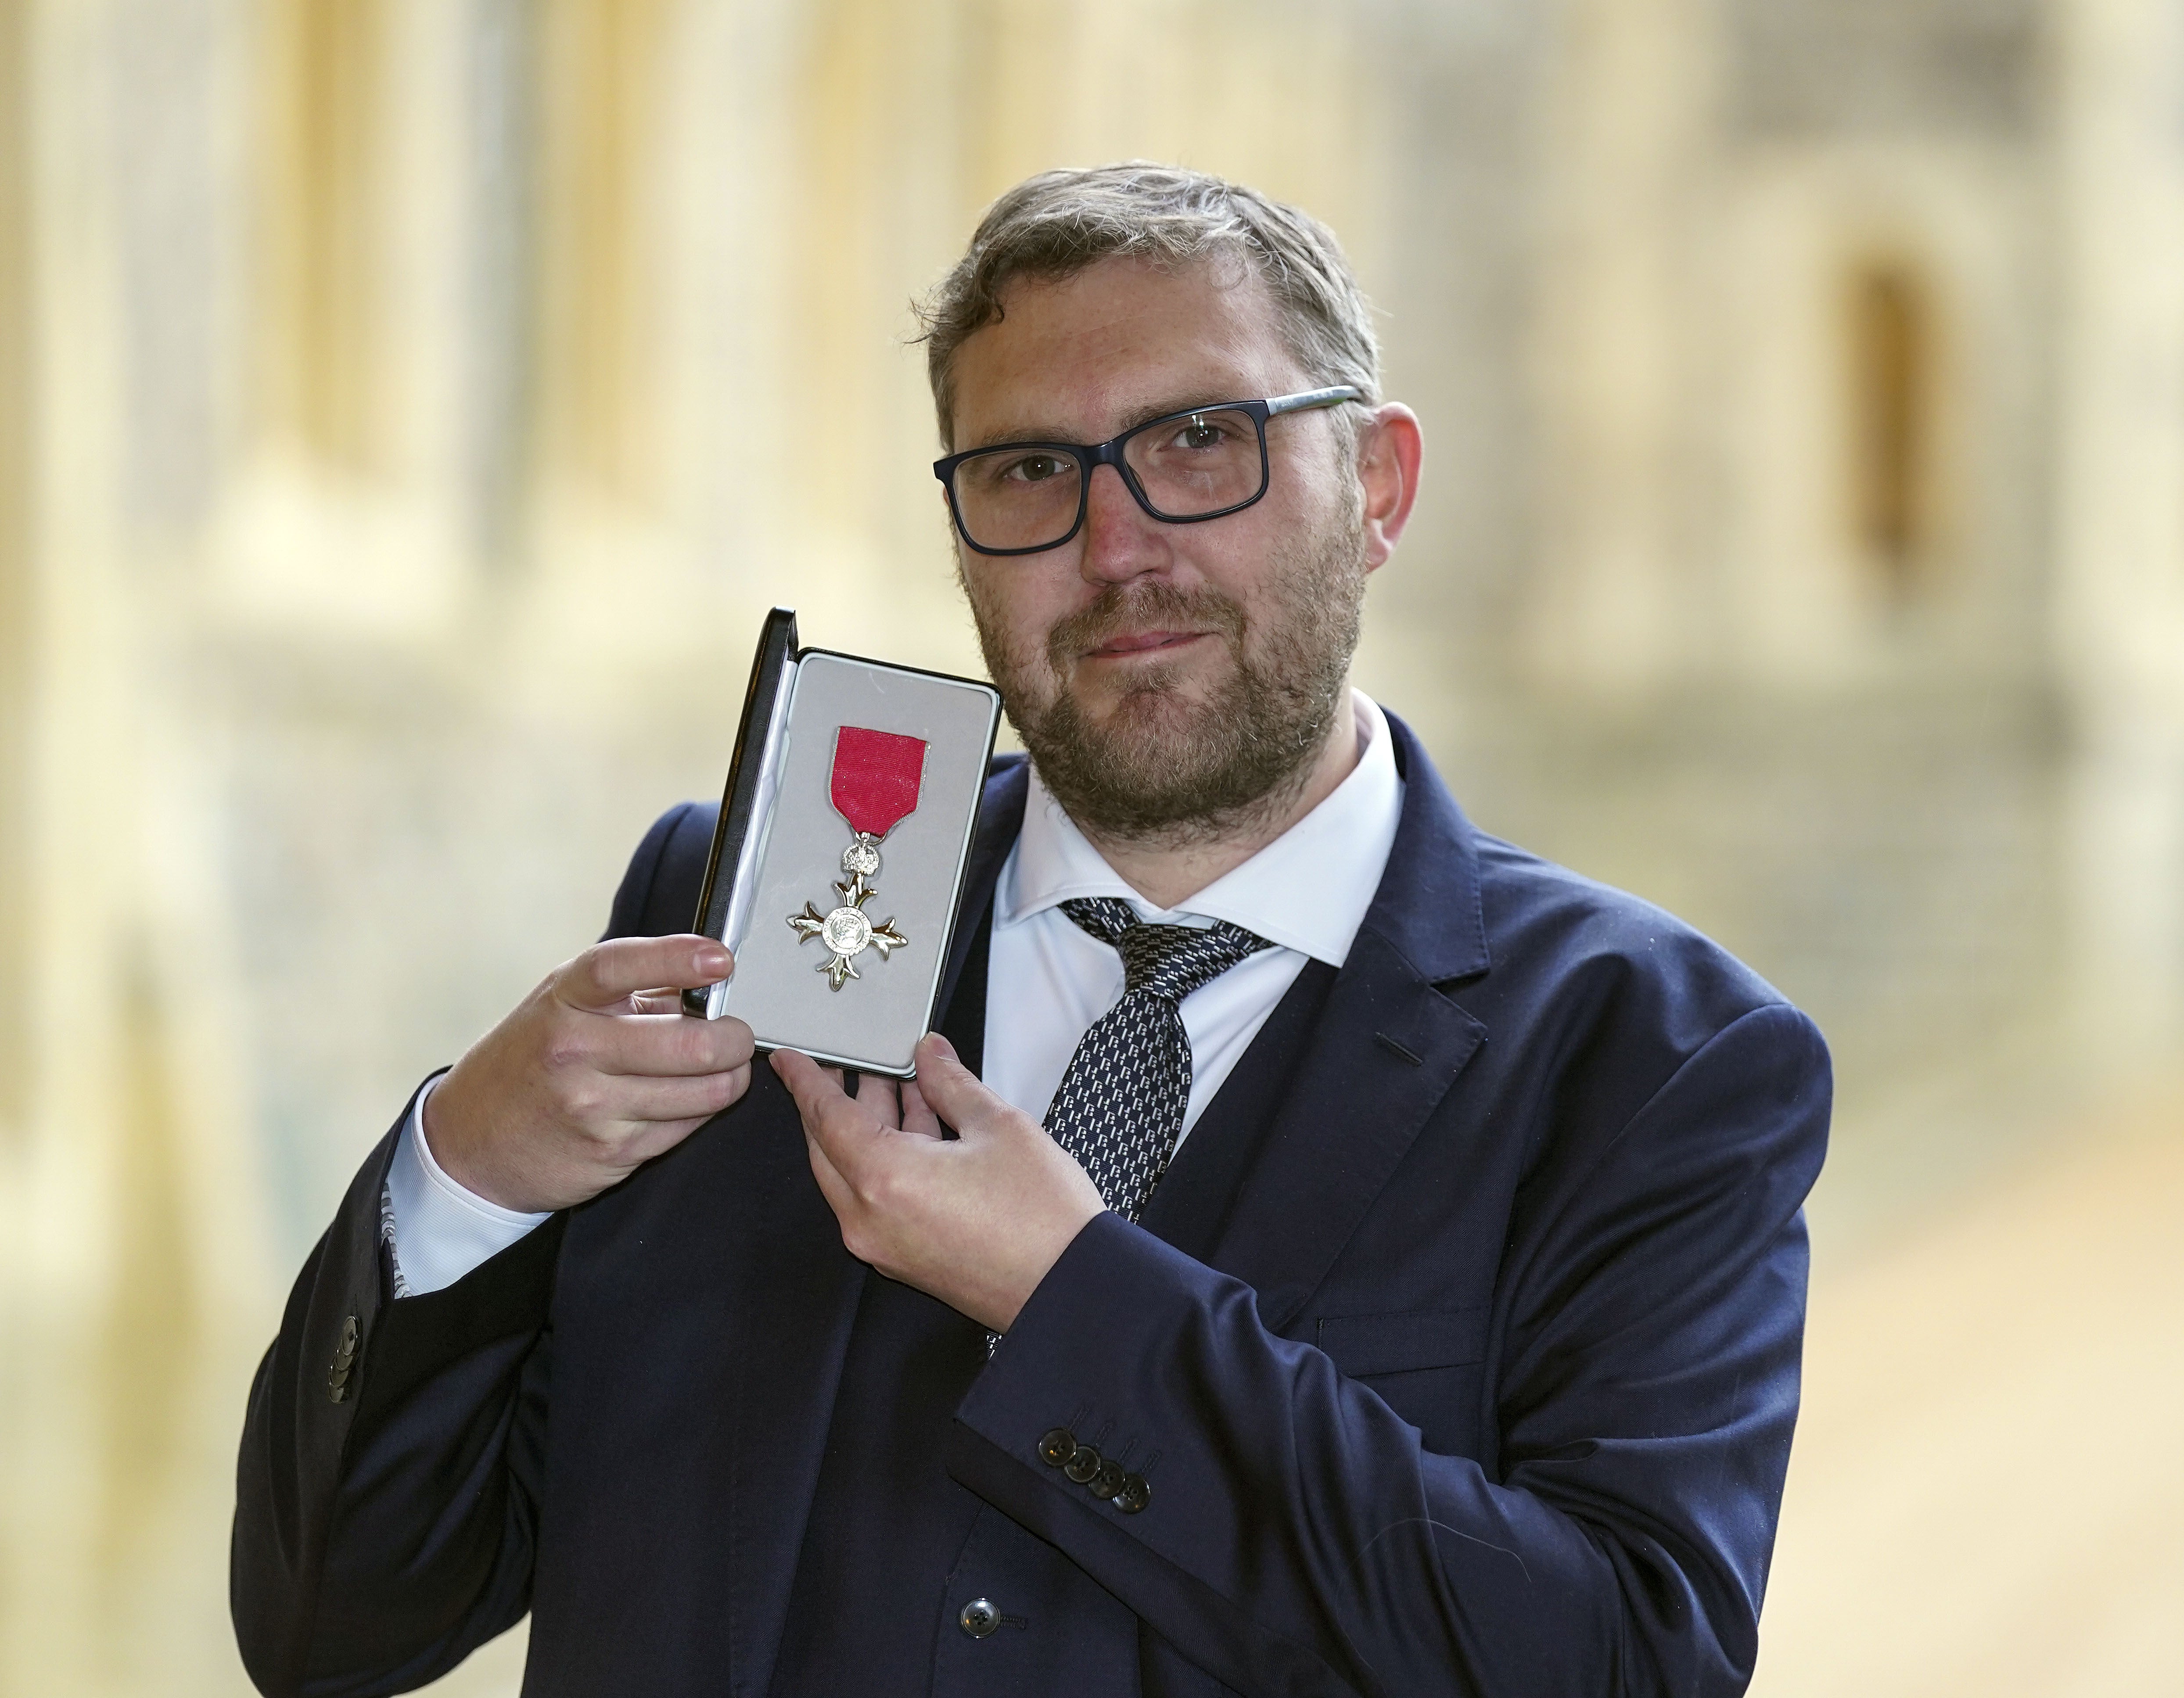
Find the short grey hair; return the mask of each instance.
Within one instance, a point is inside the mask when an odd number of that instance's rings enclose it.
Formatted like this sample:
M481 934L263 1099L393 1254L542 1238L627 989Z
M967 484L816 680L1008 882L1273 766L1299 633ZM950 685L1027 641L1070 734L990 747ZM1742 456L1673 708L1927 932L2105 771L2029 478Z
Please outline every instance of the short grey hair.
M1369 306L1332 231L1304 211L1217 176L1141 160L1093 168L1055 170L1031 176L1006 192L986 211L961 260L924 301L915 304L943 443L953 449L953 359L971 335L1004 317L1001 293L1017 278L1061 281L1108 257L1130 256L1166 267L1219 259L1243 260L1270 291L1284 342L1313 386L1354 385L1371 404L1379 401L1379 348Z

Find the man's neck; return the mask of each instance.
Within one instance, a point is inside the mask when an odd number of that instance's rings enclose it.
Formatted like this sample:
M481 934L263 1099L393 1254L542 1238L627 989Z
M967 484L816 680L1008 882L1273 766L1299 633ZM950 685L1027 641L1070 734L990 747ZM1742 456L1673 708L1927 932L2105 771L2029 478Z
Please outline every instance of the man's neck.
M1329 733L1302 784L1295 788L1285 806L1253 812L1230 830L1171 843L1118 838L1078 825L1116 873L1149 903L1163 910L1176 908L1265 848L1321 804L1357 766L1360 754L1355 699L1346 686L1340 693Z

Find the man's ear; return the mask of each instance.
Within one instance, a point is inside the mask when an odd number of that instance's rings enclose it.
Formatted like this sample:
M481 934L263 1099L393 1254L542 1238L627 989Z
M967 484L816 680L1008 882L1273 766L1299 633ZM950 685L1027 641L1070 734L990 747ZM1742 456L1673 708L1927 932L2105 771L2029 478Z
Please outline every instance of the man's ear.
M1417 497L1423 453L1422 431L1417 415L1401 403L1385 403L1373 409L1358 433L1357 472L1364 494L1365 567L1369 572L1390 559L1407 522Z

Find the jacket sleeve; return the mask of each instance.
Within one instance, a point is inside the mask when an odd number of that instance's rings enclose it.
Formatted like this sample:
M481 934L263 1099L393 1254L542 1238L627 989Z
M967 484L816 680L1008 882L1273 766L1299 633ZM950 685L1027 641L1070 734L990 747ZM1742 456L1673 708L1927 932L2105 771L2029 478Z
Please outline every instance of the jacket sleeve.
M552 1283L566 1216L558 1216L443 1291L393 1300L380 1240L382 1193L408 1106L354 1180L332 1223L307 1260L252 1388L241 1450L231 1556L231 1608L243 1662L265 1695L364 1695L407 1691L438 1676L526 1611L543 1489L542 1446L550 1375ZM701 837L699 812L685 804L661 817L638 848L617 895L607 936L652 929L660 865L676 838Z
M425 1684L521 1617L526 1608L550 1337L546 1324L560 1216L442 1292L393 1301L381 1255L379 1194L400 1122L365 1164L292 1289L280 1334L261 1363L252 1389L242 1448L231 1559L231 1605L244 1663L259 1689L268 1695L393 1693Z
M1268 1332L1250 1289L1109 1213L1089 1224L1052 1269L959 1411L949 1459L955 1478L1057 1545L1201 1668L1245 1695L1462 1693L1482 1698L1708 1698L1743 1691L1756 1658L1756 1627L1797 1400L1806 1266L1802 1201L1820 1166L1830 1088L1819 1034L1793 1009L1773 1004L1737 1018L1691 1056L1639 1111L1535 1201L1506 1252L1496 1299L1496 1467L1424 1449L1420 1434L1318 1350ZM1143 1461L1150 1500L1134 1515L1093 1496L1040 1457L1041 1436L1056 1426L1111 1434Z

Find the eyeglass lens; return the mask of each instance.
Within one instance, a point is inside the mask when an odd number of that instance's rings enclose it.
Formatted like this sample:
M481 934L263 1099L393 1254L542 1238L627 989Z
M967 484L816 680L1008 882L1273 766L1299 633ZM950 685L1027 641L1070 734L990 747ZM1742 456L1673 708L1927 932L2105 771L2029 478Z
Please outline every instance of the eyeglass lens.
M1157 518L1187 521L1252 501L1263 488L1264 468L1256 421L1244 410L1219 409L1190 414L1135 433L1123 444L1123 457ZM1067 453L1017 446L972 455L956 468L952 484L960 523L973 545L994 550L1033 549L1056 545L1072 532L1078 513L1082 467Z

